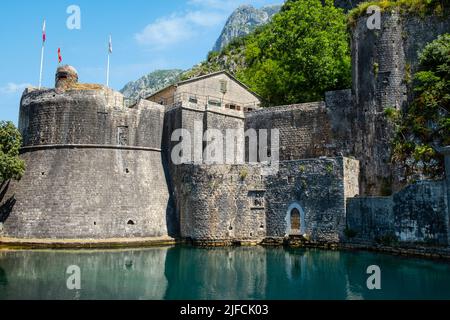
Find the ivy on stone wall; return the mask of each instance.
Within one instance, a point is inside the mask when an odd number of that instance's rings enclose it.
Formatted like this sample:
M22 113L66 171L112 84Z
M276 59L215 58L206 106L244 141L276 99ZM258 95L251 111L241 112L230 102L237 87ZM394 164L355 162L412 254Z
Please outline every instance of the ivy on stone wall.
M385 114L391 119L396 127L396 136L393 142L393 150L392 161L403 166L406 178L410 180L418 177L435 178L441 177L444 170L442 156L439 152L439 148L450 145L450 34L445 34L426 46L420 55L420 68L414 78L414 88L415 98L412 104L402 112L389 108L385 110Z
M355 8L350 11L348 17L348 22L350 26L354 26L359 17L366 15L367 11L369 7L374 5L379 7L381 11L385 11L394 9L398 9L402 12L410 12L415 14L421 16L428 14L432 14L440 16L444 14L444 9L447 8L450 3L450 0L380 0L376 1L370 1L364 2L360 4Z

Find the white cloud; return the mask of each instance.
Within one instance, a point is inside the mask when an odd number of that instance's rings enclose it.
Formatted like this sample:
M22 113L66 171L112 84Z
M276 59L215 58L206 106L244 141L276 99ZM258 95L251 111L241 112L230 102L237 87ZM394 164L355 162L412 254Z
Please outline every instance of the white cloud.
M176 14L156 20L155 22L148 25L140 32L135 35L135 38L139 44L151 47L155 49L161 49L177 43L191 39L202 31L202 28L208 27L212 27L223 24L227 16L223 13L211 11L200 11L190 11L182 15Z
M172 15L174 16L159 19L153 23L148 25L139 33L134 36L140 45L147 45L156 48L166 47L171 44L176 43L184 39L188 39L192 36L193 32L192 28L189 24L185 17L183 17Z
M227 17L225 15L217 12L195 11L193 12L189 12L185 17L186 21L187 21L196 25L197 26L208 27L212 27L221 24L223 24L223 20Z
M20 93L23 91L28 87L32 87L32 85L28 83L23 83L19 84L13 83L8 83L6 86L2 87L0 87L0 93L5 94L11 95Z
M223 26L226 20L234 9L243 4L250 4L258 7L266 2L265 0L188 0L188 10L181 12L177 12L165 17L159 19L146 26L143 30L135 34L134 38L139 44L152 49L166 49L172 45L177 44L194 39L204 33L206 28L210 28ZM282 0L273 0L274 3L278 3Z

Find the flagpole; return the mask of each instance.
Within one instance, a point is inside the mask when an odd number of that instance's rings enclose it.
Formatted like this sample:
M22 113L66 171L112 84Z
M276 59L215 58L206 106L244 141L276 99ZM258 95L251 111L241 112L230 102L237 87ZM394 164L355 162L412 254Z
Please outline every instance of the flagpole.
M110 56L112 52L112 39L111 34L109 37L108 50L107 65L106 86L109 87L110 68Z
M44 52L45 47L45 43L42 44L41 55L40 69L39 84L39 90L41 89L42 85L42 80L43 68Z
M108 51L107 64L107 75L106 86L109 87L109 83L110 67L110 54Z
M39 84L39 90L41 89L42 85L43 66L44 60L44 54L46 38L46 20L44 19L42 31L42 40L41 59L40 67Z

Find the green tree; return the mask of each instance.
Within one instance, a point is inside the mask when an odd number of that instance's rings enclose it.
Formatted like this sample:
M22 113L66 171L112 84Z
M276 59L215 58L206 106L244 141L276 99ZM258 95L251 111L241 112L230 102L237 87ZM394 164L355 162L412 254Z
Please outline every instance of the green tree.
M1 121L0 124L0 182L2 183L10 179L14 179L19 180L23 176L25 169L25 163L19 156L19 150L22 144L22 138L19 132L13 123L9 122Z
M414 84L415 98L408 110L393 116L394 122L397 126L397 134L393 144L393 161L404 165L406 178L410 178L417 174L422 174L431 178L443 176L443 159L439 152L439 148L450 145L450 34L444 34L426 46L419 57L419 70L416 74Z
M238 72L238 77L255 91L265 98L270 105L290 104L295 103L321 100L326 91L347 88L351 86L351 61L349 43L349 36L346 24L346 17L342 10L335 8L332 0L304 0L300 1L287 1L280 13L274 16L273 21L246 39L246 45L245 54L247 67Z

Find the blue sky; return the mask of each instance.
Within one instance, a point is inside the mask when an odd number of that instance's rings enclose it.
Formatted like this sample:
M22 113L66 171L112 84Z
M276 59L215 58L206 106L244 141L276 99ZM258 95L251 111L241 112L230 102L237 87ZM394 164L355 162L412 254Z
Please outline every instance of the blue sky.
M118 91L128 82L157 69L189 68L203 60L211 49L219 35L226 20L233 10L243 4L250 4L256 7L273 4L281 4L284 0L97 0L39 0L24 0L20 1L1 1L0 8L0 120L11 120L17 124L20 98L25 87L29 85L38 86L41 45L42 22L46 19L47 39L44 66L43 86L54 87L54 75L57 65L57 49L61 47L63 63L72 65L78 70L81 83L105 83L108 39L108 35L112 34L113 44L113 53L111 57L111 71L110 86ZM66 23L71 14L67 12L67 8L72 5L79 6L81 14L81 29L68 30Z

